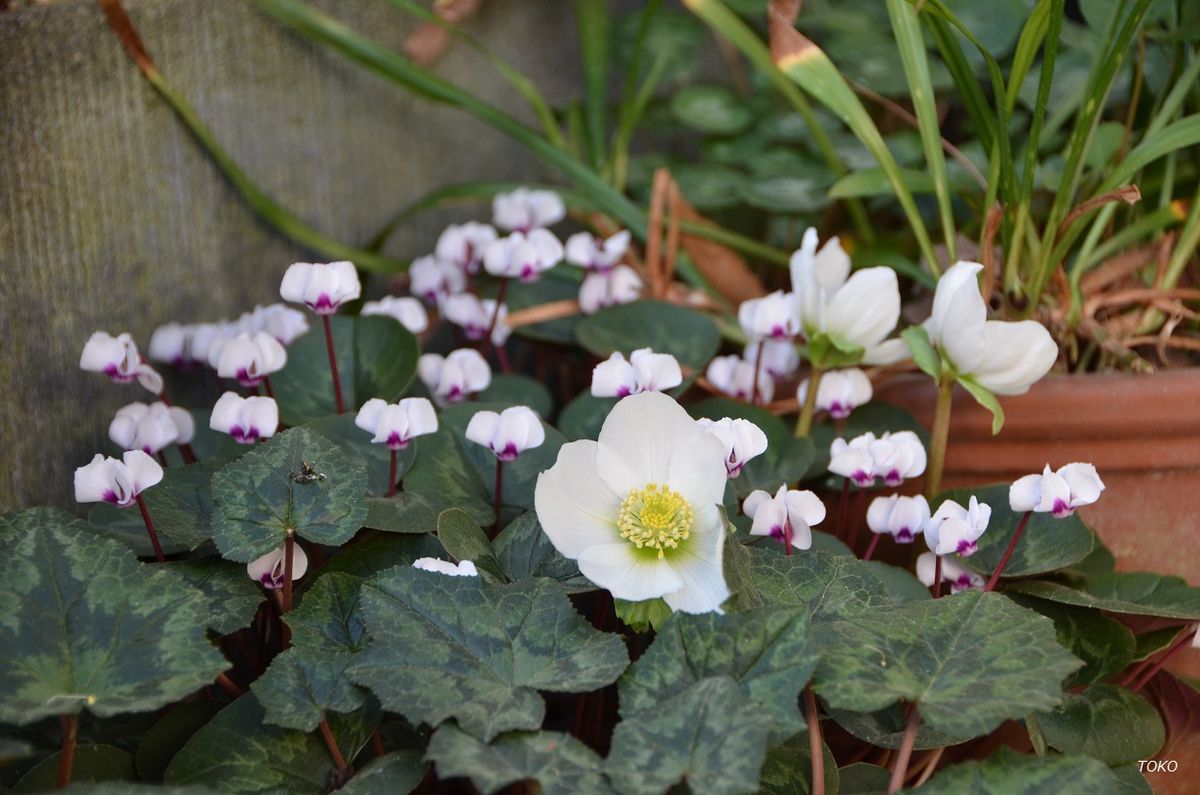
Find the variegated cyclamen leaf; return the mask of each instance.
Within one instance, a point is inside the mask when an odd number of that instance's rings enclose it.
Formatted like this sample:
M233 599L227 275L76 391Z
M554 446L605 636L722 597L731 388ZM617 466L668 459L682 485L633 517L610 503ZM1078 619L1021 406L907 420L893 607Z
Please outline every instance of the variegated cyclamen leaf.
M1089 577L1077 586L1046 580L1027 580L1006 585L1006 589L1060 603L1095 608L1115 613L1195 620L1200 619L1200 588L1190 585L1180 577L1143 572L1118 572Z
M140 563L121 543L98 535L92 528L62 512L49 509L34 509L6 515L0 522L0 536L5 552L0 560L0 650L0 721L24 725L48 716L77 713L86 708L100 717L156 709L208 684L229 665L204 636L208 610L203 595L165 567Z
M1010 597L1019 604L1047 616L1054 622L1060 644L1084 661L1085 665L1073 674L1063 685L1068 688L1090 684L1107 679L1134 662L1138 644L1134 634L1122 623L1105 616L1098 610L1067 605L1015 594ZM1168 637L1173 639L1177 631L1168 629Z
M595 586L580 573L576 562L563 557L553 545L538 521L535 513L531 511L522 515L509 524L494 540L493 546L501 568L507 577L513 581L538 577L543 577L556 580L570 593L595 590Z
M758 789L759 795L809 795L812 791L812 758L809 738L806 732L802 732L769 749L761 771L761 778ZM840 789L840 772L835 758L827 745L822 742L825 793L838 793Z
M359 530L366 515L366 476L363 466L350 458L323 435L305 428L293 428L267 440L254 450L222 468L213 478L214 509L213 538L223 557L239 562L249 562L282 545L290 530L307 541L334 546L345 543ZM305 463L314 471L305 474Z
M372 689L387 709L399 712L411 721L435 725L454 717L462 729L487 741L504 731L539 728L546 708L537 691L586 692L611 684L629 664L625 646L617 635L597 632L575 611L561 585L541 578L508 585L493 585L474 577L454 577L407 567L395 567L364 583L361 609L373 642L358 655L350 671L353 680Z
M482 792L489 795L519 781L536 781L541 795L612 795L613 791L603 773L604 760L591 749L571 735L547 731L511 733L497 738L489 744L482 742L447 722L437 730L430 741L426 754L435 764L439 779L466 777Z
M1049 746L1064 753L1086 755L1100 760L1113 767L1155 757L1166 740L1165 726L1157 710L1141 696L1117 685L1101 683L1091 686L1078 693L1069 694L1062 705L1054 710L1037 714L1036 720Z
M355 773L352 779L337 790L340 795L404 795L417 787L424 777L429 767L420 751L412 750L399 750L373 759Z
M470 561L474 563L479 573L494 581L505 582L506 578L497 559L491 543L482 528L464 511L454 508L440 513L437 519L437 535L447 554L456 561Z
M218 558L200 559L168 562L164 565L167 570L177 573L205 596L208 609L207 623L210 630L221 635L228 634L250 625L264 597L260 586L248 577L244 566Z
M984 760L965 762L945 768L930 779L919 791L923 795L961 795L966 792L975 795L1011 795L1018 792L1024 795L1063 795L1067 793L1088 793L1096 795L1116 795L1118 788L1116 776L1104 763L1086 756L1041 756L1017 753L1006 747L1002 748Z

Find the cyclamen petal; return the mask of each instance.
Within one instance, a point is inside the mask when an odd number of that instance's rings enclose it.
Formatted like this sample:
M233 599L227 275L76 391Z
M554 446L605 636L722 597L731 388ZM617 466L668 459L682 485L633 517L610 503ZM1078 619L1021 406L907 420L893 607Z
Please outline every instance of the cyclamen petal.
M161 466L142 450L126 451L121 460L97 454L87 465L74 470L74 493L76 501L82 503L105 502L124 508L134 504L141 493L161 481L163 474Z
M381 399L376 398L367 401L360 409L355 420L356 426L374 435L371 442L385 444L391 450L405 449L411 441L418 436L437 432L438 422L432 404L426 398L404 398L396 404L389 404Z
M379 300L364 303L360 314L365 316L376 315L391 317L413 334L420 334L427 330L429 322L425 308L417 299L410 297L387 296Z
M476 222L468 222L463 224L451 224L440 234L435 249L435 256L437 260L455 265L464 273L477 273L482 263L484 254L488 246L499 237L493 226Z
M103 373L116 383L130 383L138 377L138 368L142 361L137 347L129 333L123 333L115 337L104 332L97 331L91 335L85 344L80 357L80 368L86 371Z
M461 576L478 577L477 568L471 560L465 560L455 563L432 557L423 557L415 560L412 564L413 568L455 577Z
M467 281L466 271L456 264L428 255L414 260L409 269L409 290L430 305L438 305L447 297L461 293L466 289Z
M526 282L536 281L546 271L552 268L562 260L564 251L561 242L550 232L544 229L533 229L527 233L517 231L504 238L498 239L488 244L484 253L483 266L488 273L494 276L517 279Z
M564 218L566 214L566 208L560 196L553 191L529 189L521 187L510 192L497 194L493 199L493 223L501 229L526 232L532 229L551 226Z
M849 416L855 408L864 405L872 399L873 391L870 380L862 370L857 368L850 368L842 370L831 370L822 375L817 387L816 410L828 412L834 419L843 419ZM797 388L797 400L803 405L806 399L809 380L805 379Z
M729 355L713 358L706 371L706 378L717 390L744 400L750 400L752 395L752 386L755 380L754 371L754 364L735 355ZM773 377L763 368L758 375L758 402L767 404L773 399L775 386Z
M633 302L641 296L643 282L636 272L628 266L620 265L603 272L592 272L585 276L581 285L578 299L581 311L585 314L593 314L601 309Z
M759 349L762 348L761 369L774 379L785 379L794 374L800 363L800 356L795 343L791 340L766 338L761 340L753 340L746 345L742 358L746 361L751 363L758 362Z
M986 582L982 576L959 564L951 558L942 557L942 583L949 583L951 593L958 593L971 589L981 589ZM931 552L926 552L918 556L916 564L916 573L919 580L927 587L933 587L935 577L937 556Z
M435 400L440 404L456 403L487 388L491 382L492 374L490 366L478 351L468 348L454 350L446 358L438 354L423 354L418 361L418 375Z
M215 342L209 349L209 361L220 377L235 379L244 387L257 387L264 378L283 369L287 361L286 349L276 338L265 332L261 331L254 334L242 333L233 338Z
M499 413L488 411L477 412L468 423L465 434L467 439L491 450L500 462L514 461L522 452L539 446L545 441L545 432L541 421L533 410L525 406L512 406Z
M157 453L179 440L180 433L176 423L176 416L166 404L159 402L150 405L137 402L126 405L118 410L109 426L109 437L116 444L126 450L140 450L152 455ZM187 418L188 423L191 419L187 412L175 409Z
M303 312L281 303L264 306L257 306L250 312L243 314L237 322L238 329L252 335L263 332L269 335L285 347L307 332L310 328L308 320Z
M326 315L335 313L342 304L359 298L361 294L361 285L354 265L349 260L329 263L294 263L287 269L281 283L280 294L285 301L304 304L318 314Z
M633 351L628 361L620 352L615 352L594 368L590 393L598 397L620 397L650 391L664 391L679 386L682 382L682 372L677 360L669 354L654 353L649 347Z
M987 529L991 514L991 508L987 504L978 502L977 498L972 494L967 508L952 500L945 500L933 514L925 526L924 537L929 549L939 555L945 555L954 553L964 557L972 555L977 549L977 541Z
M441 310L446 320L461 327L469 340L480 340L488 336L488 329L492 328L491 341L496 345L502 345L511 333L511 329L505 324L508 312L506 305L500 304L498 309L495 299L481 299L469 293L461 293L456 295L452 295L443 300Z
M250 578L269 590L279 590L284 588L286 577L286 549L282 546L247 564L246 569ZM292 581L298 580L307 572L308 558L300 544L296 543L293 547L292 572Z
M877 497L869 504L866 520L869 528L873 533L891 535L897 543L905 544L913 542L916 536L922 532L930 517L930 507L923 496L910 496L892 495L888 497Z
M697 420L698 424L721 441L726 451L725 462L727 473L730 478L738 477L748 462L766 451L768 444L767 436L756 424L744 419L732 419L727 417L717 421L704 418Z
M1010 488L1009 496L1010 508L1016 512L1032 511L1042 513L1050 513L1059 519L1073 514L1076 508L1094 503L1099 497L1105 486L1093 465L1089 463L1071 463L1062 467L1056 472L1046 465L1041 475L1027 475L1014 482Z
M628 230L621 230L603 241L586 231L573 234L566 240L565 251L566 261L590 271L605 272L616 266L625 254L630 244L631 235Z
M827 513L824 505L812 491L789 490L784 483L773 497L761 490L753 491L743 503L743 511L752 518L751 534L768 536L785 541L790 537L792 547L802 550L810 549L812 542L811 527L823 521Z
M777 291L763 297L743 301L738 310L739 323L747 336L753 339L765 339L788 340L797 335L801 329L793 298L782 291Z
M209 427L216 431L229 434L237 443L250 444L274 435L278 426L278 408L274 399L267 397L242 397L230 390L224 393L217 401L211 414Z

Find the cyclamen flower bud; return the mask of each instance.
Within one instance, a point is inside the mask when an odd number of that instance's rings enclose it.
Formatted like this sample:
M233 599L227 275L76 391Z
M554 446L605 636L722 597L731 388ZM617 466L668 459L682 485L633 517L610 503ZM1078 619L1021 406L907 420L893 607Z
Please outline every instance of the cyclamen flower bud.
M791 546L805 551L812 546L811 527L823 521L826 515L825 505L810 491L789 490L784 483L773 497L766 491L756 489L743 502L743 512L753 519L750 534L768 536L785 541L790 538Z
M991 508L987 504L979 503L976 497L972 494L967 509L951 499L943 502L925 525L924 532L925 541L929 548L939 556L954 553L964 557L974 554L978 548L977 541L987 529L991 514Z
M348 261L340 261L326 264L314 263L293 263L286 271L280 287L280 295L284 300L294 303L302 303L318 314L325 315L334 314L342 304L360 298L361 286L354 264Z
M259 440L268 438L276 432L278 425L278 408L274 399L267 397L242 397L231 391L224 393L214 406L210 419L210 429L229 434L237 442L243 444L251 444Z
M191 339L194 333L194 327L178 323L167 323L155 329L150 338L147 350L148 358L153 361L165 363L177 367L185 367L194 363L191 353Z
M142 492L160 482L163 476L162 467L142 450L126 451L121 460L97 454L87 465L75 469L74 480L74 499L79 503L106 502L121 508L133 505Z
M755 379L754 364L733 354L715 358L710 362L706 371L706 379L718 390L744 400L750 400ZM760 402L770 402L774 395L774 379L764 370L759 372L757 392Z
M491 242L485 250L483 262L484 269L493 276L519 279L524 282L532 282L538 280L543 272L551 269L563 259L563 244L550 232L544 229L533 229L527 233L515 232L508 236Z
M747 462L766 451L768 444L767 436L756 424L744 419L732 419L727 417L717 421L705 418L698 419L697 423L719 439L725 447L725 464L728 477L735 478L739 476Z
M374 435L372 443L385 443L390 450L404 450L411 440L418 436L437 432L438 421L431 402L424 398L404 398L397 404L389 404L384 400L376 398L367 401L360 409L355 420L356 426Z
M428 315L423 305L417 299L410 297L387 296L378 301L367 302L363 306L360 314L364 316L379 315L391 317L413 334L422 334L428 327Z
M409 288L412 293L422 298L426 303L437 305L450 296L462 293L466 288L466 272L455 264L430 255L414 259L409 269Z
M629 230L623 230L603 240L585 231L573 234L566 240L565 257L568 262L590 271L605 273L614 268L622 259L629 247L631 236Z
M538 447L544 442L545 436L544 428L536 413L526 406L513 406L499 413L488 411L477 412L469 421L465 434L467 439L490 449L500 462L512 462L524 451Z
M469 560L463 560L457 564L433 557L423 557L415 560L412 565L414 568L430 572L438 573L449 576L465 576L474 577L478 576L478 572L473 562Z
M818 384L816 402L816 409L827 411L832 418L841 419L848 418L854 409L869 402L873 394L871 382L862 370L855 368L840 370L832 370L823 374ZM797 400L803 405L806 399L809 380L805 379L797 388Z
M453 264L466 273L477 273L483 260L484 253L489 245L498 238L498 234L492 226L476 222L469 222L462 224L451 224L440 234L435 249L435 257L440 261Z
M283 369L287 361L287 352L276 338L262 331L254 334L240 333L235 338L216 341L209 349L209 362L217 371L218 376L225 378L235 378L243 387L257 387L266 376Z
M664 391L679 386L682 382L682 373L677 360L669 354L654 353L649 347L633 351L628 362L620 352L613 352L609 358L594 367L591 386L592 395L598 397L624 397L628 395L651 391Z
M268 590L279 590L284 588L286 575L286 548L278 547L265 555L247 564L247 572L250 577ZM307 572L308 560L307 556L300 544L293 544L292 577L293 581L300 579Z
M622 265L604 272L593 272L585 276L581 286L578 299L581 311L585 314L593 314L601 309L633 302L640 297L644 285L639 275L630 267Z
M443 404L460 402L469 396L485 389L490 385L492 375L490 367L482 355L473 349L465 348L451 352L447 357L431 353L422 355L418 361L418 375L436 401Z
M869 444L868 448L873 458L875 475L882 478L887 486L896 487L905 480L917 477L924 473L927 463L926 451L918 436L913 431L900 431L894 433L886 432L880 437Z
M906 544L913 542L916 535L922 532L930 517L930 508L925 498L919 495L911 496L892 495L888 497L877 497L870 504L866 517L868 527L874 533L891 535L897 543Z
M560 196L553 191L518 188L511 192L497 194L493 200L493 221L496 226L505 230L527 232L533 229L551 226L564 218L566 214L566 208Z
M1020 478L1010 486L1009 498L1011 509L1016 512L1027 512L1050 513L1057 518L1064 518L1074 513L1075 509L1096 502L1105 487L1093 465L1089 463L1069 463L1055 472L1051 470L1048 463L1041 475L1028 475Z

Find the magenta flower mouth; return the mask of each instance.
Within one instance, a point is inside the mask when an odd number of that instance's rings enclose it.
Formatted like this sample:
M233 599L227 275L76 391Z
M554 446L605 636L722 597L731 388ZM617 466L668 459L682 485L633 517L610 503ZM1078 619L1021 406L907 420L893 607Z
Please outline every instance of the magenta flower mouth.
M104 368L104 373L115 383L125 384L133 382L136 378L136 373L126 373L121 371L117 365L109 365Z
M1057 518L1064 518L1073 514L1075 509L1066 502L1060 498L1055 500L1052 510L1052 514Z
M240 426L233 426L229 432L231 437L237 442L241 444L251 444L257 441L260 435L257 428L244 429Z
M895 541L898 543L908 544L913 542L914 538L914 534L907 527L903 527L895 534Z
M510 462L516 460L519 454L519 452L515 444L510 442L502 450L496 451L496 455L499 461L504 462Z
M313 311L323 315L335 313L338 305L332 300L328 294L321 293L316 302L310 302L307 304Z
M410 439L402 437L398 432L393 432L387 437L386 446L391 450L396 451L406 449L410 441Z
M958 543L956 550L957 554L963 557L967 557L973 555L978 549L978 544L972 541L963 540Z

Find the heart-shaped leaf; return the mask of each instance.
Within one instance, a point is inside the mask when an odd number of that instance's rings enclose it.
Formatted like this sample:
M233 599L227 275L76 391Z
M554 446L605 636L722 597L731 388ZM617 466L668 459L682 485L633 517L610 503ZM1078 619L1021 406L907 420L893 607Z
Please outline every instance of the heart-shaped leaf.
M76 784L75 789L87 783L118 782L117 787L128 787L137 777L133 755L127 751L107 744L81 744L76 748L72 766L72 783ZM52 791L56 786L61 752L56 752L44 758L23 776L12 791L16 793Z
M467 560L473 562L479 571L495 581L504 582L506 579L486 534L466 513L458 509L450 509L438 515L437 526L438 537L448 554L457 561Z
M559 415L558 422L560 430L568 440L587 439L596 439L604 421L617 402L618 398L594 397L589 390L581 393L563 408Z
M1134 635L1126 626L1092 609L1060 604L1015 594L1014 598L1017 603L1041 613L1054 621L1059 643L1085 662L1085 666L1070 676L1064 686L1068 688L1090 684L1109 678L1134 661L1137 643ZM1176 630L1167 630L1173 638Z
M492 522L494 515L489 489L477 473L476 468L465 452L464 444L460 444L459 434L444 424L434 433L419 438L421 453L404 477L403 487L405 492L423 497L429 506L438 511L449 508L458 508L468 513L480 525Z
M550 417L553 407L553 400L548 390L542 383L527 376L503 373L495 373L487 388L476 395L475 399L480 402L508 405L526 405L541 417Z
M802 732L769 750L763 765L758 790L759 795L810 795L812 780L812 759L808 733ZM827 745L822 743L824 766L824 787L826 793L840 793L840 774L836 760Z
M440 780L459 776L469 778L485 795L489 795L519 781L535 781L542 795L612 795L613 791L603 773L603 761L594 751L572 736L555 732L509 733L487 745L447 722L437 730L431 739L426 754L435 764Z
M379 498L375 497L367 499L367 514L363 521L363 527L390 533L415 534L431 533L436 530L438 512L434 510L425 498L415 494L404 492L389 498Z
M216 558L167 562L163 567L177 574L204 595L208 611L207 627L220 635L229 634L250 625L263 599L262 589L248 575L244 566Z
M144 499L161 544L166 554L193 550L209 540L212 534L211 523L213 508L210 483L214 473L225 463L221 461L207 461L196 464L166 468L160 483L144 492ZM97 503L88 514L89 522L125 543L141 557L153 557L154 553L141 515L137 509L123 509L104 503Z
M538 522L536 513L531 511L523 514L507 526L494 540L493 546L503 572L512 581L543 577L558 581L570 593L595 590L595 586L580 573L576 562L563 557L552 544Z
M669 353L694 374L701 372L716 353L720 343L720 335L716 325L710 318L696 311L664 302L643 300L604 309L581 321L576 330L578 342L591 353L605 358L618 350L627 356L635 350L648 347L658 353Z
M754 114L747 102L726 86L712 85L698 85L688 87L675 93L671 103L671 112L676 119L687 127L702 133L725 136L734 135L746 129L754 121Z
M884 613L896 606L886 587L863 562L851 556L812 549L787 556L781 550L756 546L746 548L754 581L765 603L769 605L795 605L807 608L812 615L814 628L822 638L833 621L867 612Z
M983 761L970 761L951 766L937 773L919 790L922 795L961 795L966 792L975 795L1011 795L1018 792L1024 795L1061 795L1065 793L1117 793L1117 782L1113 772L1099 760L1083 756L1038 756L1030 754L1020 754L1006 747L1002 748Z
M1166 739L1165 728L1157 710L1141 696L1119 686L1110 684L1095 684L1078 693L1069 694L1062 705L1052 711L1037 714L1036 719L1048 745L1066 754L1081 754L1099 759L1112 767L1155 757Z
M417 787L426 775L429 765L418 750L402 750L389 753L371 760L362 769L357 771L352 779L336 791L341 795L404 795Z
M1090 578L1083 582L1081 587L1073 587L1059 582L1038 580L1023 581L1009 584L1006 589L1052 601L1126 614L1155 616L1188 620L1200 620L1200 588L1192 587L1182 578L1142 572L1112 573Z

